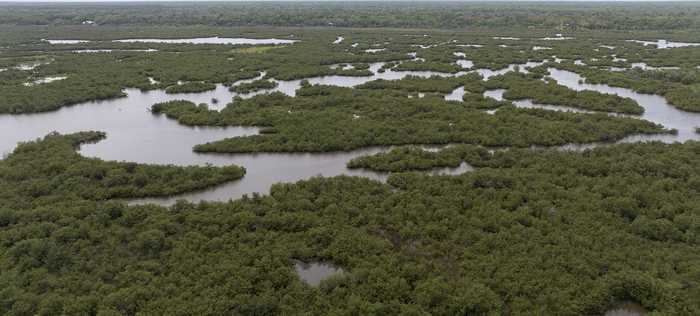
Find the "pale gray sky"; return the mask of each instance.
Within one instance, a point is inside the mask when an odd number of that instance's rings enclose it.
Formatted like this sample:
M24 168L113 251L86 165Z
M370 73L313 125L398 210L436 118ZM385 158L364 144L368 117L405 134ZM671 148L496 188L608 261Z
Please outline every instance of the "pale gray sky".
M18 3L23 2L51 3L64 2L200 2L197 0L9 0L0 0L0 3ZM697 2L700 0L524 0L528 2ZM282 1L287 2L329 2L378 1L376 0L204 0L202 1L235 2L278 2ZM388 0L379 0L382 2L388 2L392 1L401 2L519 2L516 0Z

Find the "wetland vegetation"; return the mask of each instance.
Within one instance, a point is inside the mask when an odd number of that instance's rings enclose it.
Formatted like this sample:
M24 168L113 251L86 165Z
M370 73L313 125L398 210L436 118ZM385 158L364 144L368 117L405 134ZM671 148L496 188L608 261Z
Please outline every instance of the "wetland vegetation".
M693 3L378 3L191 3L100 5L0 3L0 133L11 140L0 143L0 315L601 315L631 306L639 315L700 315L700 113L700 5ZM179 200L167 205L156 198Z
M206 105L197 105L191 102L174 101L154 106L154 112L163 113L183 124L202 126L252 125L266 127L264 134L227 139L195 146L194 150L198 152L240 153L245 152L315 152L349 150L370 146L417 144L442 144L463 142L492 146L510 146L525 147L533 145L542 145L546 146L603 141L615 141L632 134L665 132L661 127L649 122L631 118L614 117L603 114L585 114L556 112L534 109L520 109L510 106L502 107L493 116L460 103L450 103L438 98L408 98L402 93L393 95L384 91L368 91L316 85L302 87L294 98L279 93L257 96L250 99L236 101L220 111L209 110Z
M625 98L612 94L604 94L594 91L587 90L581 91L575 91L558 84L554 80L546 81L540 80L537 75L528 77L522 74L510 73L491 78L488 82L490 88L508 89L502 96L507 99L516 100L528 99L541 104L559 105L595 111L613 112L631 114L640 114L645 110L633 100L629 98Z
M125 162L108 162L93 158L83 157L76 152L80 145L89 142L96 142L107 136L104 133L89 131L66 135L50 134L40 140L19 144L15 150L0 162L1 198L6 207L27 207L48 204L75 196L85 199L96 200L170 195L203 188L241 178L246 173L243 168L235 166L217 168L192 166L186 167L147 165Z

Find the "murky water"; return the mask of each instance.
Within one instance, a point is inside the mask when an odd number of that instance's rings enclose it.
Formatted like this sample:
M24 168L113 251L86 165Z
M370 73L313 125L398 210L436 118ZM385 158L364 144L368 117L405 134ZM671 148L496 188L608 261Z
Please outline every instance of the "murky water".
M463 86L460 86L447 95L445 95L444 99L448 101L462 101L463 97L466 92Z
M437 76L445 77L460 76L468 73L464 71L453 74L430 71L397 71L390 69L380 72L379 71L386 62L371 63L369 69L374 75L370 76L340 76L336 75L315 77L290 81L272 80L278 83L277 87L266 92L276 91L284 93L290 96L295 96L297 91L301 86L301 81L306 80L311 84L330 85L344 87L354 87L371 81L380 79L389 80L398 80L410 76L424 77Z
M349 70L354 69L354 66L351 64L333 64L328 66L330 67L328 68L332 69L336 69Z
M625 142L631 141L648 140L658 140L668 142L692 140L700 139L700 135L695 132L695 127L700 126L700 114L682 111L677 109L669 104L664 97L656 95L643 94L632 91L631 89L612 87L602 84L591 84L583 83L583 77L575 73L569 71L550 68L550 76L560 84L568 87L573 90L592 90L604 93L615 94L622 97L628 97L638 102L646 111L640 117L643 119L651 121L662 125L666 127L678 130L678 135L656 135L636 136L625 139Z
M204 38L171 39L158 39L154 38L136 39L128 39L114 40L114 42L133 43L154 43L177 44L219 44L238 45L243 44L254 45L291 44L297 42L297 40L279 39L274 38L268 39L235 38L208 37Z
M273 184L282 182L291 183L315 176L330 177L340 175L345 175L365 177L376 181L385 182L389 174L361 169L348 169L346 165L349 160L362 156L375 154L388 151L394 147L372 147L346 152L318 153L267 153L227 155L223 154L204 154L196 155L202 157L209 157L208 162L217 165L235 164L246 167L246 175L242 179L211 188L172 196L143 198L130 200L129 204L145 204L152 203L167 206L172 205L179 200L186 200L191 202L208 201L226 201L239 198L245 195L250 195L255 192L265 194L269 193L269 189ZM458 175L475 169L465 162L456 167L436 168L426 173L433 175Z
M639 63L634 63L630 64L631 69L632 68L639 68L645 70L676 70L680 69L680 67L672 66L664 67L660 67L650 66L645 63L641 62L637 62ZM617 58L620 60L626 61L621 58Z
M558 36L556 37L548 37L540 38L540 40L551 41L568 40L575 39L572 37L568 37Z
M49 76L51 77L46 77L37 79L31 82L27 82L23 84L26 86L31 86L48 83L67 79L67 76Z
M647 314L648 312L644 307L637 303L631 302L622 302L613 308L605 312L604 316L642 316Z
M525 108L533 108L551 110L556 111L560 111L580 113L592 113L594 112L571 107L555 105L538 104L528 99L523 100L510 100L516 107ZM503 94L505 93L506 89L496 89L492 90L488 90L484 92L484 96L492 98L500 101L504 100Z
M501 75L513 71L517 71L525 73L529 73L528 72L527 68L540 66L547 61L537 62L533 62L532 61L522 64L512 64L505 68L497 70L483 69L479 69L473 70L478 73L486 80L494 76Z
M669 41L661 39L655 41L632 40L628 40L628 42L631 42L643 44L645 46L655 46L659 49L678 48L683 47L700 46L700 43L677 42Z
M187 99L197 103L209 102L212 98L217 97L221 100L228 100L231 94L225 87L219 86L216 90L193 94L166 94L163 90L145 92L135 89L126 89L127 97L103 101L95 101L62 108L56 111L36 114L8 115L0 115L0 153L7 154L15 147L17 142L32 140L44 136L52 131L67 133L88 130L100 130L108 133L108 138L100 143L84 146L82 152L87 155L113 160L125 160L149 163L179 164L183 165L204 163L209 162L192 154L191 148L196 144L228 137L255 134L258 129L237 127L225 128L211 128L205 127L191 128L180 125L175 121L151 114L149 109L152 104L175 99Z
M204 38L191 38L169 39L147 38L125 39L114 40L111 42L132 43L153 43L176 44L218 44L239 45L243 44L252 45L268 45L291 44L299 41L298 40L280 39L273 38L265 39L239 38L211 37L206 37ZM42 40L54 45L69 44L78 44L92 42L87 40L63 39L44 39ZM79 52L93 52L104 51L106 50L83 50Z
M156 203L166 205L172 204L178 199L186 199L191 201L212 200L224 201L255 192L267 193L272 184L282 182L293 182L315 176L333 176L343 174L367 177L383 182L388 174L347 169L346 163L353 158L385 151L391 147L374 147L347 152L325 153L286 153L238 154L198 154L191 151L194 145L232 137L257 134L259 129L252 127L187 127L163 116L150 114L149 107L155 103L178 99L183 99L198 103L211 103L212 98L220 101L211 108L221 109L237 95L224 86L218 84L215 90L200 93L180 94L167 94L160 90L144 92L137 89L126 89L127 97L103 101L88 102L46 113L19 115L0 115L0 153L7 154L20 142L40 138L52 131L67 133L89 130L107 131L108 138L95 144L84 145L81 150L82 155L108 160L129 161L141 163L185 165L239 165L248 169L245 178L210 189L164 198L137 199L135 203ZM700 124L700 115L680 111L670 107L662 97L635 93L628 89L614 88L603 85L579 84L580 76L572 72L550 69L551 77L560 83L576 90L590 89L630 97L638 101L648 111L641 117L679 130L679 135L645 136L628 137L625 141L656 139L668 141L698 139L693 127ZM379 72L384 63L374 63L369 66L374 76L360 77L332 76L309 78L310 83L351 87L376 79L397 80L409 75L427 77L434 75L443 76L462 76L466 71L452 74L423 71L409 71L405 72L390 70ZM525 67L537 66L543 62L531 62L520 66L513 65L501 70L474 70L486 78L517 69L525 72ZM277 81L280 85L273 90L293 96L300 85L301 80ZM469 165L464 164L456 168L442 168L430 172L441 174L459 174L473 169ZM561 110L562 107L537 105L526 100L515 102L520 107L540 107ZM449 100L461 101L465 89L460 87L445 97ZM486 96L502 97L503 91L487 91ZM246 98L265 91L239 95Z
M247 98L265 91L240 95L230 91L224 85L217 85L215 90L200 93L168 94L161 90L143 92L137 89L126 89L127 97L103 101L88 102L46 113L19 115L0 115L0 134L7 136L0 138L0 153L9 154L18 142L40 138L52 131L67 133L88 130L98 130L107 132L108 138L98 143L84 145L80 152L85 156L111 160L156 164L193 165L209 164L218 166L234 164L245 167L247 171L245 178L210 189L170 197L141 199L132 202L137 203L156 203L169 206L181 198L192 201L209 200L224 201L255 192L267 193L272 184L282 182L293 182L315 176L334 176L343 174L366 177L384 182L388 174L362 170L349 170L345 164L353 158L388 150L392 147L375 147L346 152L324 153L268 153L227 155L223 154L199 154L192 151L194 145L233 137L257 134L259 129L252 127L187 127L163 116L150 114L150 105L171 100L183 99L198 103L208 103L212 109L221 109L236 96ZM435 75L453 75L430 72L404 72L388 71L381 73L376 72L383 64L372 64L372 69L377 75L370 77L354 77L332 76L309 78L310 83L330 84L341 86L353 86L378 78L399 79L409 75L426 76ZM281 84L275 90L294 96L302 80L289 81L277 81ZM435 174L458 174L471 170L470 165L464 164L456 168L445 168L433 170ZM210 104L212 99L219 99L218 104ZM258 78L254 78L235 83L249 82Z
M318 286L321 282L323 280L331 276L336 275L343 274L344 270L329 263L319 262L315 263L311 263L295 262L295 270L298 275L303 281L312 286Z
M550 76L560 84L577 91L588 90L612 94L633 99L646 110L641 116L623 115L628 117L636 117L650 121L678 131L677 135L664 134L654 135L632 135L619 141L623 143L645 141L681 142L689 140L700 140L700 134L696 133L695 128L700 126L700 114L679 110L670 105L662 96L636 93L630 89L613 87L602 84L591 84L583 83L584 78L573 72L549 68ZM525 108L536 108L559 111L568 111L580 113L592 113L592 111L563 106L538 104L528 100L516 100L512 102L515 106ZM483 95L499 100L503 100L504 89L487 90ZM461 99L460 91L455 90L449 96L451 100ZM609 113L612 115L622 115L622 114Z
M185 99L198 103L208 103L214 97L227 103L235 93L230 93L226 87L218 86L216 90L201 93L185 94L167 94L160 90L156 91L142 92L137 89L126 89L127 97L104 101L89 102L74 106L62 108L54 112L25 115L0 115L0 134L4 135L0 140L0 152L7 155L19 142L40 138L52 131L67 133L89 130L98 130L107 132L108 137L99 143L81 146L81 154L106 160L129 161L154 164L195 165L211 164L219 166L234 164L246 167L248 173L242 180L229 183L210 190L196 192L170 198L141 200L166 204L171 204L180 198L196 201L203 200L226 200L255 192L267 193L271 184L279 182L293 182L316 175L329 176L344 174L362 176L384 181L387 175L361 170L348 170L345 165L351 159L361 155L378 153L388 148L370 148L351 152L312 154L241 154L233 155L211 154L199 154L192 151L194 145L233 137L257 134L259 129L252 127L187 127L163 116L151 114L149 109L152 104L177 99Z
M462 58L456 61L457 66L458 65L463 69L470 69L474 67L474 63L470 60L464 59L466 56L466 54L462 52L454 52L453 55Z
M62 44L74 44L87 43L91 41L83 40L78 40L58 39L53 39L55 40L47 39L42 39L42 41L45 41L53 45L53 44L57 45Z
M19 70L28 71L32 70L36 68L41 65L50 63L50 61L38 61L36 62L22 63L14 67L15 68Z

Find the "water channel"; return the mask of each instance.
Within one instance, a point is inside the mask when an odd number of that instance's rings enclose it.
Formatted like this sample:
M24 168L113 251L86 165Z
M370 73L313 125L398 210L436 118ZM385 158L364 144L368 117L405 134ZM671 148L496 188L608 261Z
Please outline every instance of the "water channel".
M82 146L80 153L86 156L110 160L155 164L190 165L225 165L236 164L246 168L247 172L244 178L211 189L167 197L136 200L131 202L170 205L180 198L192 201L209 200L224 201L255 192L267 193L272 184L280 182L293 182L315 176L334 176L343 174L366 177L381 181L386 180L387 174L361 170L346 169L346 163L355 157L387 151L390 147L371 147L347 152L315 153L199 154L192 151L194 145L232 137L258 134L258 129L254 127L187 127L163 116L151 114L149 110L151 105L170 100L183 99L198 103L209 103L213 99L222 100L219 104L211 106L219 109L235 96L247 98L259 93L279 91L293 97L302 80L277 81L279 86L272 90L242 95L229 91L227 87L218 84L215 90L200 93L166 94L163 90L143 91L136 89L125 89L126 97L102 101L86 102L47 113L15 115L0 115L0 153L5 155L11 152L18 142L33 140L44 136L52 131L67 133L89 130L107 131L107 139L97 143ZM679 130L677 135L630 136L622 142L657 140L668 142L699 139L694 127L700 126L700 114L688 113L670 106L663 97L637 93L628 89L582 83L582 77L572 72L549 68L552 79L574 90L593 90L633 98L646 110L640 118ZM373 75L364 77L330 76L308 78L309 83L351 87L376 79L397 80L409 75L425 77L432 76L458 76L469 72L464 71L453 74L428 71L378 71L385 63L372 63L369 68ZM473 69L486 78L518 69L525 72L527 67L538 66L542 62L531 62L521 65L512 65L501 70ZM541 107L552 110L585 111L557 106L538 105L526 100L514 102L517 107ZM456 168L447 168L432 171L441 174L457 174L471 170L470 166L464 164ZM448 100L460 101L465 90L461 87L446 96ZM504 90L487 91L486 96L501 98ZM596 145L582 144L586 149Z

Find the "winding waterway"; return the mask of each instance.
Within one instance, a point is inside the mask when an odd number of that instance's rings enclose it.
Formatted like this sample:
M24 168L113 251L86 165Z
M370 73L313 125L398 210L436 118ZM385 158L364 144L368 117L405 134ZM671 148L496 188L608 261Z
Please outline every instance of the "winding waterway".
M678 131L677 135L656 135L634 136L624 139L623 142L632 142L642 140L657 140L667 142L683 142L689 140L696 140L700 139L700 134L695 132L695 128L700 126L700 113L693 113L680 110L670 105L664 97L656 95L638 93L630 89L614 87L602 84L593 84L583 83L584 79L578 74L568 71L550 68L550 77L554 78L558 83L576 91L590 90L613 94L623 97L627 97L632 99L639 103L645 110L641 118L664 126Z
M108 160L129 161L141 163L184 165L226 165L235 164L245 167L247 172L244 178L208 190L198 191L170 197L134 200L133 203L153 203L169 205L181 198L191 201L210 200L223 201L240 197L254 192L267 193L271 185L281 182L293 182L315 176L333 176L342 174L366 177L381 181L386 180L387 174L368 171L347 169L346 163L355 157L387 151L390 147L375 147L345 152L323 153L292 153L224 154L199 154L192 151L194 145L232 137L257 134L259 129L252 127L187 127L163 116L151 114L148 108L155 103L178 99L184 99L199 103L209 103L215 98L221 101L213 107L222 107L238 94L228 91L227 87L218 84L215 90L201 93L181 94L166 94L163 90L143 91L136 89L125 89L126 97L103 101L87 102L46 113L19 115L0 115L0 153L9 154L18 142L40 138L52 131L67 133L89 130L107 131L107 139L97 143L82 146L80 153L86 156ZM632 98L646 109L641 118L679 130L677 135L631 136L623 140L627 142L646 140L681 141L699 138L693 129L700 124L700 115L681 111L672 107L660 96L640 94L627 89L581 83L581 77L573 72L550 69L551 77L561 84L575 90L593 90ZM467 71L451 74L426 71L378 71L384 63L374 63L370 68L374 75L365 77L327 76L306 79L311 83L351 87L376 79L397 80L409 75L425 77L434 75L443 76L459 76ZM300 86L301 80L277 81L280 85L272 90L261 92L279 91L292 96ZM469 165L463 163L460 167L434 170L433 173L448 174L457 174L472 170ZM475 70L486 78L517 69L515 64L497 71L480 69ZM446 98L459 101L464 93L464 88L458 88ZM543 107L527 101L516 101L515 105L527 107ZM527 66L536 66L542 63L531 62L517 67L524 71ZM486 95L497 96L503 91L490 91ZM563 109L556 106L545 106L549 109ZM245 98L255 94L240 95ZM587 148L595 145L583 144Z

